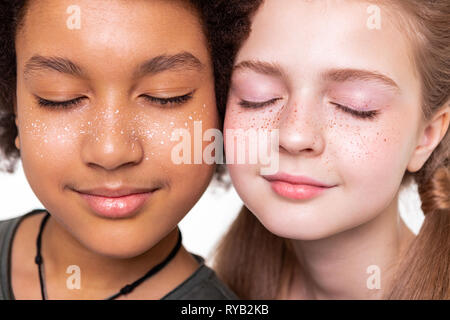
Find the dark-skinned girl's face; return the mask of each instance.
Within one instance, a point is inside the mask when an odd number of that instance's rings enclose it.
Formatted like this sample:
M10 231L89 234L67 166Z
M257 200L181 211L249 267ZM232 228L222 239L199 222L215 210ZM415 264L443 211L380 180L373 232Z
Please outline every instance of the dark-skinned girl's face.
M178 127L193 131L194 121L202 121L203 130L219 126L215 102L213 71L204 33L197 13L185 1L103 1L79 0L74 8L72 1L58 0L30 1L23 22L16 37L17 71L17 91L16 122L19 133L16 144L20 149L24 171L31 187L39 199L57 221L87 248L104 255L118 257L133 257L148 250L169 233L192 207L207 187L214 172L214 165L200 164L175 164L171 159L171 150L178 141L171 141L172 131ZM90 207L79 192L96 188L140 188L153 191L145 203L134 213L121 218L104 217Z

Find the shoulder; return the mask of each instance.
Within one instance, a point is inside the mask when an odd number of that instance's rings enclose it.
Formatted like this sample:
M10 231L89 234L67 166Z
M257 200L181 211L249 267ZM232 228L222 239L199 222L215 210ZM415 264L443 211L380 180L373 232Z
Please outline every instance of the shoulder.
M0 221L0 300L11 299L10 282L9 276L10 274L11 246L14 238L14 235L21 221L26 217L44 211L43 209L37 209L20 216Z
M6 245L5 241L10 240L12 240L15 231L20 223L24 218L35 214L40 213L46 211L43 209L37 209L29 212L23 215L16 217L4 220L0 220L0 250L4 249L3 245Z
M162 298L164 300L237 300L238 298L217 276L213 270L204 264L204 258L193 254L194 257L201 265L191 276L172 291Z
M19 217L12 218L0 221L0 256L2 256L5 251L9 246L9 242L12 240L13 234L23 216L19 216Z

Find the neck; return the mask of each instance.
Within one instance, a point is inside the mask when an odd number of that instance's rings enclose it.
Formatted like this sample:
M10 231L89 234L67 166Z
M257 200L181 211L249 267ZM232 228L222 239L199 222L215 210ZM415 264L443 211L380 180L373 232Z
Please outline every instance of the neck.
M66 273L68 266L75 265L79 267L81 278L81 290L70 290L77 295L91 298L102 299L116 293L125 285L133 282L140 278L152 268L164 260L175 246L178 239L178 232L176 228L149 250L138 256L124 259L105 256L93 252L84 246L54 219L50 217L44 229L42 236L42 247L41 252L44 259L44 265L46 277L45 281L49 297L58 296L57 292L67 295L66 282L71 273ZM180 260L179 256L188 254L185 250L181 250L173 260ZM157 278L165 272L160 272L151 278ZM145 287L143 282L136 290L140 287Z
M357 227L323 239L306 241L298 240L293 241L293 245L298 262L298 267L294 275L289 295L293 298L322 299L380 299L391 283L398 262L403 251L414 237L414 235L403 222L398 213L397 196L389 207L382 213L372 220ZM377 282L376 273L380 275L380 289L374 288L373 284ZM373 266L376 271L372 269L368 271L368 266Z

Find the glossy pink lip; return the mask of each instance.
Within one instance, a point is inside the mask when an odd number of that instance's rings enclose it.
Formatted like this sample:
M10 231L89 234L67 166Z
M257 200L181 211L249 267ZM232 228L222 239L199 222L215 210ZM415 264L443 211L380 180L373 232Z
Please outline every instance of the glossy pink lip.
M326 184L305 176L295 176L284 173L279 173L275 175L263 176L266 180L270 182L272 190L278 194L284 197L292 199L307 199L312 198L322 193L328 189L329 189L335 186L333 185Z
M108 218L125 218L133 216L145 203L155 190L130 188L114 189L97 188L83 191L77 191L93 211L100 216Z

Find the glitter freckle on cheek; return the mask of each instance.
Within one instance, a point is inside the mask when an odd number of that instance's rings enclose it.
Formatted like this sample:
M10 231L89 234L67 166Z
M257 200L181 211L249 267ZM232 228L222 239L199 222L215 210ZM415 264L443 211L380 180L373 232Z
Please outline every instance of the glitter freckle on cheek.
M154 133L152 132L150 131L152 130L147 130L146 129L145 134L148 139L151 139L153 137Z

